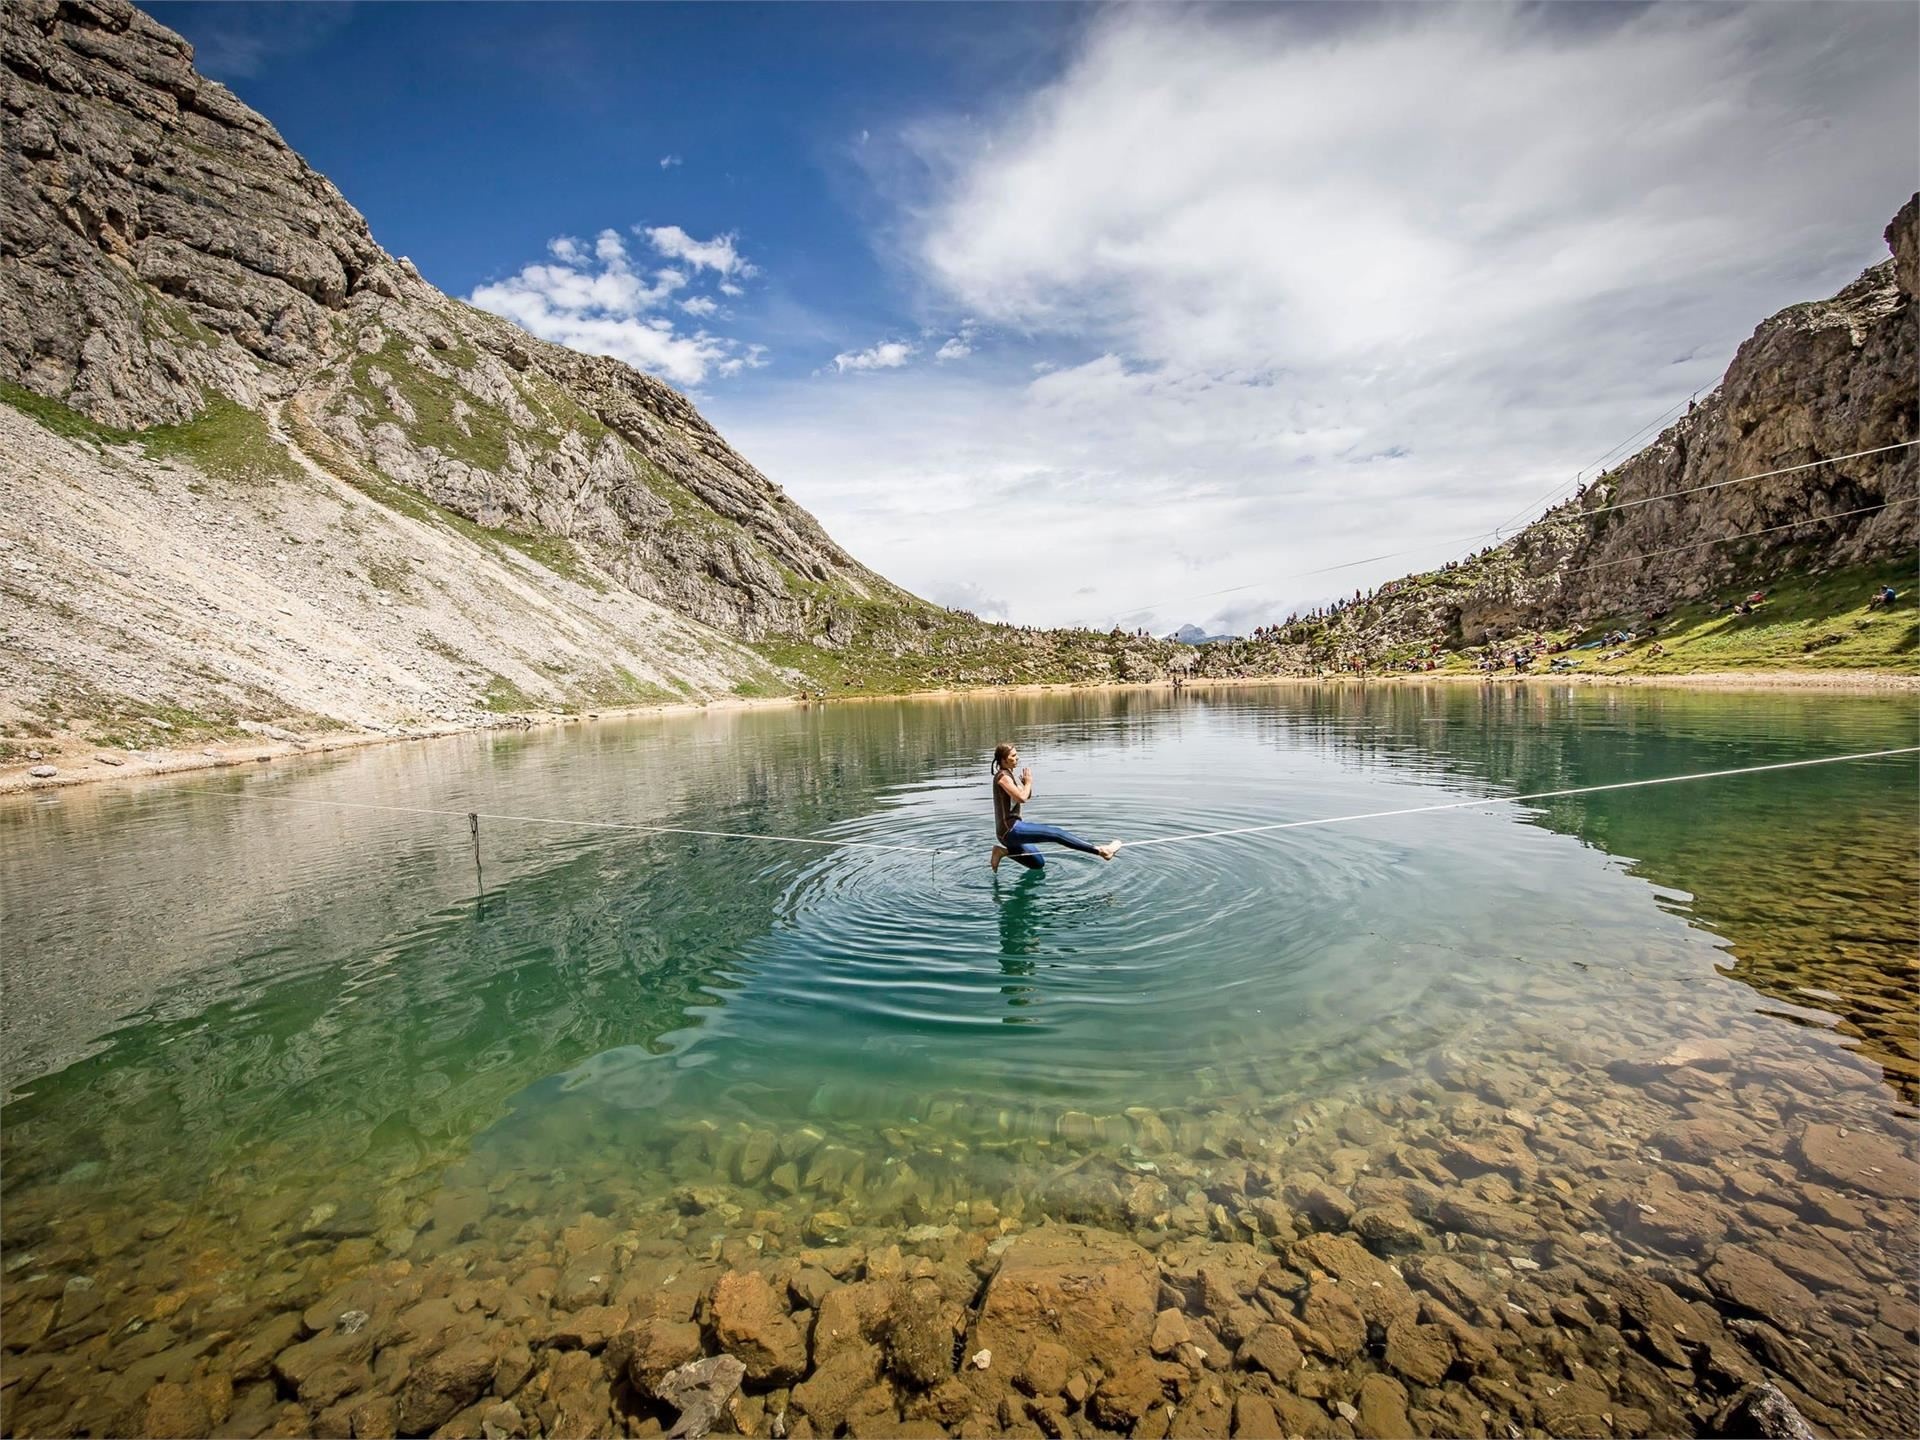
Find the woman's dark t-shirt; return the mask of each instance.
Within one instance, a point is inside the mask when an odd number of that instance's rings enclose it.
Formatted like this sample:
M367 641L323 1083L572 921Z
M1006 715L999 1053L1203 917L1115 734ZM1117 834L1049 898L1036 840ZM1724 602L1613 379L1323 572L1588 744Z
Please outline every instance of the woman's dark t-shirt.
M1000 782L1000 775L996 774L993 783L996 839L1004 840L1010 827L1021 818L1022 802L1012 796Z

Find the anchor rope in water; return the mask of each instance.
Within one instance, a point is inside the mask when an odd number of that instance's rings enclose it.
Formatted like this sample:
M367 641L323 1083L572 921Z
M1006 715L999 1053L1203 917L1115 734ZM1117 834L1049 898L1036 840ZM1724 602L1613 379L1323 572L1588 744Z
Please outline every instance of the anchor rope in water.
M846 847L939 854L950 848L919 845L649 825L632 822L601 821L480 811L378 804L305 797L253 794L196 788L182 792L212 797L342 809L439 816L466 819L477 827L478 820L716 838L772 841L828 847Z
M1429 805L1153 837L1124 842L1124 848L1133 849L1452 810L1484 805L1516 803L1915 754L1920 754L1920 745L1870 751L1514 795L1489 795ZM340 809L437 816L468 820L473 827L477 854L477 820L486 820L590 829L760 841L838 848L853 848L933 855L973 853L977 846L943 846L717 830L428 807L406 806L212 790L197 788L181 792L212 797Z
M1609 783L1508 796L1494 795L1406 808L1146 838L1125 842L1125 849L1171 844L1451 810L1489 804L1519 803L1588 794L1896 756L1920 753L1920 745L1883 750L1812 758L1711 771Z

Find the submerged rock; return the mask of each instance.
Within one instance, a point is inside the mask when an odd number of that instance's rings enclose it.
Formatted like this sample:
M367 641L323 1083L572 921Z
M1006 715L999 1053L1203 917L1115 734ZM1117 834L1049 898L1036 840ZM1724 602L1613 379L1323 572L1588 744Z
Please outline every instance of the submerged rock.
M1746 1387L1715 1415L1712 1434L1729 1439L1759 1437L1763 1440L1815 1440L1815 1433L1792 1403L1778 1388L1769 1382Z
M807 1341L764 1276L752 1271L725 1274L715 1285L710 1301L714 1339L724 1351L739 1358L748 1378L761 1385L790 1384L806 1372Z
M740 1389L747 1370L742 1362L730 1355L723 1354L691 1362L674 1369L659 1380L654 1393L678 1412L678 1418L667 1434L670 1440L700 1440L712 1430Z
M1814 1123L1808 1125L1794 1146L1802 1164L1819 1176L1844 1187L1862 1191L1886 1199L1910 1201L1920 1194L1920 1165L1889 1141L1876 1134L1831 1125Z
M1110 1370L1132 1357L1146 1357L1155 1320L1160 1280L1154 1256L1129 1240L1105 1231L1072 1226L1047 1228L1017 1237L1007 1248L991 1280L967 1347L970 1352L987 1349L1010 1358L1016 1372L1041 1336L1065 1348L1076 1362L1093 1358Z

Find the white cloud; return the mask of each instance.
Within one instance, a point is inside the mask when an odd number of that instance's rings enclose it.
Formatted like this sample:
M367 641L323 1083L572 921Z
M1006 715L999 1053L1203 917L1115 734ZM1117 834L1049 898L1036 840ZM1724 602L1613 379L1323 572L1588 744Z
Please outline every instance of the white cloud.
M659 226L641 230L656 251L666 257L683 260L697 269L711 269L726 277L749 277L757 273L757 269L737 252L735 242L737 237L729 232L705 241L696 240L679 226Z
M855 352L842 352L834 356L832 363L836 373L897 368L905 365L919 350L909 342L889 340L880 342L864 350Z
M661 157L658 164L662 170L681 166L684 162L682 157L676 154L669 154Z
M590 250L574 237L559 237L549 242L548 251L557 263L528 265L507 279L478 286L468 297L470 303L514 321L535 335L589 353L605 354L682 385L698 385L710 372L728 376L765 363L763 347L742 347L738 342L701 330L681 332L670 319L655 313L688 283L684 271L665 266L643 275L635 271L625 240L616 230L605 229L596 236ZM696 297L679 303L682 310L701 318L718 308Z
M736 376L746 370L765 368L770 362L770 355L767 347L759 344L748 344L718 365L718 373L724 377Z
M743 287L731 282L722 282L718 288L724 294L730 297L737 298L742 296L746 293Z
M1835 244L1863 252L1911 183L1914 86L1874 53L1874 42L1913 28L1911 15L1770 10L1655 10L1572 31L1526 11L1471 7L1427 10L1317 40L1272 16L1113 11L1069 73L961 155L921 237L920 257L937 281L983 313L1030 325L1101 334L1130 352L1184 366L1269 369L1302 363L1405 367L1410 351L1505 355L1586 304L1699 305L1697 281L1771 270L1785 251L1830 258ZM1836 144L1836 130L1864 135L1875 124L1906 138L1859 146Z
M926 189L889 190L910 271L930 297L1031 343L1025 380L972 367L917 368L890 385L884 413L851 389L772 392L729 432L870 564L923 591L965 578L1006 599L1019 619L1086 620L1175 596L1155 627L1307 602L1447 558L1451 538L1492 528L1696 389L1711 384L1757 321L1788 303L1826 295L1884 254L1879 232L1912 188L1920 105L1910 68L1920 29L1912 7L1681 7L1592 11L1480 6L1349 12L1120 6L1101 12L1062 74L998 115L908 125L913 164L874 159L875 177L931 176ZM1415 551L1332 577L1304 574L1347 558ZM874 367L877 348L836 357L835 370ZM1253 580L1255 592L1199 598Z
M973 342L976 331L976 325L971 319L961 324L956 333L946 340L935 353L937 363L965 358L973 353Z
M689 314L699 317L710 317L718 311L717 302L707 297L696 296L681 302L679 308Z

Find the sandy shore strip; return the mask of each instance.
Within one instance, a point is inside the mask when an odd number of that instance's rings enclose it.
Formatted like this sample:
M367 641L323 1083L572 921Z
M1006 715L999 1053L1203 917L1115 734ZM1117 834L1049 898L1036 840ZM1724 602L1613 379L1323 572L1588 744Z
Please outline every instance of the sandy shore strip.
M264 735L184 747L120 751L64 736L22 742L41 757L0 763L0 795L293 760L371 746L450 738L495 729L536 730L644 717L821 704L869 703L910 699L963 699L1084 691L1107 692L1170 690L1167 681L1143 682L1066 682L941 689L808 700L795 696L719 698L705 703L677 702L579 712L506 717L492 726L430 725L385 731L341 730L287 739ZM1292 685L1553 685L1659 687L1735 690L1818 690L1844 694L1920 693L1920 673L1860 671L1781 671L1709 672L1669 675L1481 673L1459 671L1378 675L1198 677L1185 682L1185 690L1197 692ZM32 770L52 766L56 774L34 777Z

